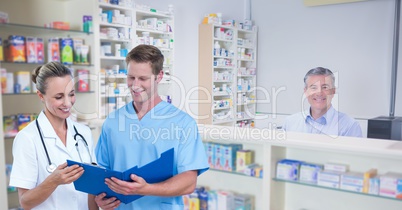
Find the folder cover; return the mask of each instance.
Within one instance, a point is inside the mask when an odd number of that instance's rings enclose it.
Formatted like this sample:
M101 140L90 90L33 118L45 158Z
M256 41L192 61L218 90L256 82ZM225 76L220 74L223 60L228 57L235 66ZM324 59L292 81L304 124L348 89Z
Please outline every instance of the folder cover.
M135 166L123 172L115 171L99 167L99 166L76 162L71 160L67 160L68 166L77 164L84 168L85 172L81 177L74 182L75 189L79 191L95 195L102 193L106 193L108 195L105 197L115 197L125 204L129 203L137 199L142 197L144 195L124 195L113 192L105 183L105 178L115 177L121 180L128 181L132 181L130 177L131 174L135 174L141 177L147 181L147 183L155 183L167 180L173 176L173 168L174 152L174 148L172 148L162 153L160 158L141 167Z

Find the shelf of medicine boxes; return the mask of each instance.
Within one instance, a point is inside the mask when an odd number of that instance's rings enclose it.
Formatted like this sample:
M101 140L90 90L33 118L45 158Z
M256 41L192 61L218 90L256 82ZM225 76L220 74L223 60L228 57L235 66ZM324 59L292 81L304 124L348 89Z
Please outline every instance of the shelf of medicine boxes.
M310 187L315 188L319 188L328 190L333 191L338 191L344 193L348 193L365 196L376 198L393 200L394 201L402 202L402 199L395 198L382 196L374 194L371 194L354 191L347 190L339 188L328 187L315 184L311 183L296 181L287 180L275 178L272 178L273 181L280 182L288 183L293 184Z
M56 35L63 35L67 34L74 35L79 35L87 34L89 35L94 33L90 32L86 32L79 30L64 30L52 28L48 28L40 26L28 25L21 24L7 23L0 23L0 31L9 33L11 32L21 34L19 33L26 34L30 34L31 36L38 35L44 35L44 34L53 36Z
M271 203L271 209L324 209L328 210L357 209L375 210L385 208L388 210L397 210L402 209L402 200L392 199L380 196L372 196L367 194L353 193L339 189L327 188L315 185L307 185L299 183L279 180L275 178L276 170L276 163L283 159L290 159L304 161L309 163L324 164L329 162L347 164L350 172L365 172L372 168L377 169L380 176L388 172L402 173L402 168L398 167L402 160L402 142L389 140L343 137L298 133L287 132L283 140L270 141L271 149L267 153L269 160L271 164L269 174L271 175L268 181L270 188L270 196L267 196ZM313 197L315 202L310 202Z
M203 140L222 143L241 143L245 149L255 150L255 162L261 164L263 168L263 179L253 179L241 176L218 172L210 170L201 175L197 181L199 185L212 187L218 189L224 189L236 192L250 194L255 196L256 209L284 210L289 209L315 209L338 210L360 209L373 210L386 208L388 210L402 210L402 200L390 199L386 197L376 197L341 191L337 189L330 189L281 181L274 178L276 173L276 163L284 158L319 164L330 162L342 163L349 165L349 171L356 172L363 172L375 167L380 175L390 172L402 173L402 169L399 165L402 160L402 142L388 140L345 137L338 137L323 135L287 132L275 129L242 128L198 124L199 132Z
M256 72L257 44L256 46L257 38L257 27L253 27L253 30L237 29L237 75L236 82L237 80L236 103L237 122L240 126L244 122L250 123L255 117L256 109L256 105L255 101L256 97Z
M232 172L214 169L210 169L198 177L197 185L208 187L213 190L228 190L237 193L252 195L255 200L255 209L269 209L264 204L266 199L264 195L268 190L264 188L267 186L265 177L261 178L247 175L237 172ZM265 167L266 162L264 162L266 154L265 151L269 149L263 141L253 141L248 139L249 135L244 135L248 129L242 128L235 128L231 126L207 125L199 124L199 132L204 142L208 142L228 144L234 143L237 144L242 144L244 149L250 150L254 152L254 162L262 166L264 176L269 176L265 171L266 165ZM237 137L236 134L240 134Z
M147 11L136 8L135 11L136 25L135 29L136 41L135 45L144 44L149 44L159 48L164 56L164 62L163 67L164 75L160 85L169 85L171 82L171 76L173 75L174 63L174 15L167 12L158 12L157 10L153 10ZM168 89L168 87L160 89Z

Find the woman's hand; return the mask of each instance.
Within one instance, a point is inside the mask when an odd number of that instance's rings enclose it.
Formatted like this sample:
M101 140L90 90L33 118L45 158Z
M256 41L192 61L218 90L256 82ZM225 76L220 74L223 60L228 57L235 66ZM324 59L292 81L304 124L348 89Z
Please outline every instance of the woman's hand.
M57 184L55 185L69 184L76 180L84 173L84 169L78 165L67 166L67 163L62 163L64 164L59 165L53 173L48 176L50 177L48 177L52 183Z

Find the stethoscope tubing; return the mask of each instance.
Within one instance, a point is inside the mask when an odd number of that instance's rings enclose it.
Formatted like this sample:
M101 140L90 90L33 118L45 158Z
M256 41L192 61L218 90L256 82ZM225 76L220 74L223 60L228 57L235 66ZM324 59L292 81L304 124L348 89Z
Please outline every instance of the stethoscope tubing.
M40 126L38 121L36 118L36 124L38 132L40 136L43 147L48 161L47 171L50 173L51 173L55 170L57 166L53 163L52 163L46 146L44 140ZM78 146L78 144L77 135L83 141L89 156L91 164L97 164L92 161L92 157L89 149L87 141L85 139L82 134L81 135L73 124L73 127L75 131L74 139L76 142L75 146L81 162L83 162L82 159Z

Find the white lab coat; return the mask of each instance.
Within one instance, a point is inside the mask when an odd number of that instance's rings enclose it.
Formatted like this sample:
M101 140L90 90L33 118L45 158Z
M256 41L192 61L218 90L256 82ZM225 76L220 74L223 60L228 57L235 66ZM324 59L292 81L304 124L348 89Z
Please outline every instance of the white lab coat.
M48 165L48 161L35 121L33 121L18 133L14 140L13 147L13 156L14 160L10 177L10 186L28 189L33 189L45 180L50 173L45 169ZM67 124L68 128L66 146L61 141L52 127L49 121L42 111L38 117L39 126L42 132L43 137L51 162L56 164L57 166L63 163L68 159L81 162L75 145L77 140L74 140L75 131L73 125L77 128L78 133L84 136L87 142L92 157L95 162L93 141L90 129L86 126L73 121L67 118ZM49 198L32 210L47 210L51 209L58 210L67 210L78 209L76 210L88 209L87 194L75 190L73 183L69 184L59 185ZM90 162L89 157L83 141L79 140L78 142L80 154L84 162Z

